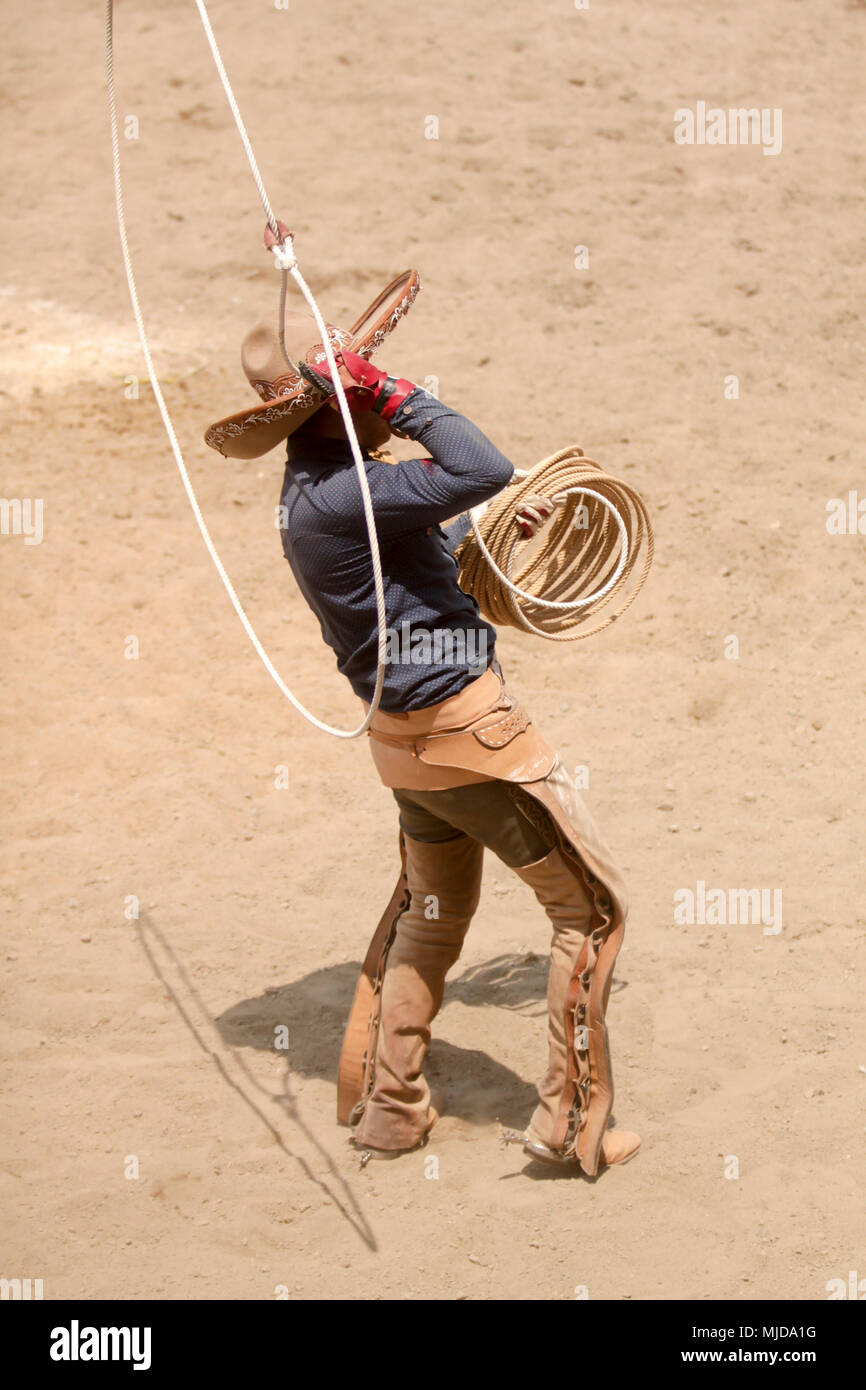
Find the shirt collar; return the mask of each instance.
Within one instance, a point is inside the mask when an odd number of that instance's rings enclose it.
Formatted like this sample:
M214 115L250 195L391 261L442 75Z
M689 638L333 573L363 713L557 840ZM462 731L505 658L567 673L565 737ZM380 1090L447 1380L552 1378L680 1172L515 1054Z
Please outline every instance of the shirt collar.
M295 471L302 469L307 471L353 463L353 456L348 440L332 439L309 439L298 441L291 434L287 441L287 461ZM362 447L361 454L364 459L369 457L367 450Z

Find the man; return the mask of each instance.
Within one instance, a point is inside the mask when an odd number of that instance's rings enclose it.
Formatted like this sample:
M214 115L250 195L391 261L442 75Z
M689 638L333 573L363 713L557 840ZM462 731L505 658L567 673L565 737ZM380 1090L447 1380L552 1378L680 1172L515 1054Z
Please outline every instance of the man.
M476 600L460 588L454 549L469 526L468 512L499 493L513 477L513 466L471 422L408 380L388 376L346 345L363 346L356 327L349 333L329 327L369 484L383 569L389 633L396 634L370 734L374 763L398 805L404 872L370 950L366 993L360 984L341 1063L341 1107L353 1127L352 1142L372 1158L393 1158L423 1145L437 1116L422 1069L432 1022L441 1005L446 973L457 959L479 898L484 847L491 850L534 890L553 927L548 995L549 1057L535 1112L520 1142L535 1157L594 1174L600 1165L627 1161L640 1145L637 1135L607 1129L612 1092L605 1012L626 911L624 890L584 805L556 753L506 691L495 651L496 631L481 617ZM378 625L369 540L358 479L321 344L298 355L306 402L304 418L289 435L280 513L283 551L340 669L369 708L376 682ZM421 444L425 456L394 464L374 455L393 433ZM530 535L554 505L536 497L514 519ZM226 423L209 431L208 442L223 447ZM270 380L276 381L273 341L260 346L269 359ZM234 416L244 431L259 424ZM296 343L304 325L291 324ZM250 381L262 384L246 361ZM461 517L447 532L442 523Z

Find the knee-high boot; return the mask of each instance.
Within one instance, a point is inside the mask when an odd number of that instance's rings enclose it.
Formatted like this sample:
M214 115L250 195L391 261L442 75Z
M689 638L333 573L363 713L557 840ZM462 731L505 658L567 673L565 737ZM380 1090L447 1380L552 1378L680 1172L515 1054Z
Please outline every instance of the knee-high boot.
M539 1087L539 1102L527 1131L530 1149L542 1157L563 1157L562 1146L570 1106L583 1105L584 1124L591 1104L592 1127L598 1125L598 1135L588 1136L590 1152L584 1159L580 1137L575 1135L574 1152L569 1156L594 1174L599 1158L607 1163L623 1162L637 1150L640 1140L630 1132L604 1131L612 1101L612 1088L605 1016L610 983L609 975L602 990L593 992L587 967L597 949L592 900L575 868L556 847L542 860L514 871L531 887L553 925L548 991L549 1047L548 1071ZM589 987L588 1004L569 1017L577 972L586 971L581 980ZM571 1065L571 1050L583 1065ZM575 1098L575 1087L585 1086L583 1094Z
M405 837L410 905L398 921L384 975L376 1047L371 1063L373 1071L362 1115L353 1133L354 1143L378 1150L403 1150L419 1143L435 1118L430 1111L430 1092L422 1070L430 1038L430 1025L441 1007L446 973L456 961L480 895L483 847L469 836L461 834L444 842L426 843Z

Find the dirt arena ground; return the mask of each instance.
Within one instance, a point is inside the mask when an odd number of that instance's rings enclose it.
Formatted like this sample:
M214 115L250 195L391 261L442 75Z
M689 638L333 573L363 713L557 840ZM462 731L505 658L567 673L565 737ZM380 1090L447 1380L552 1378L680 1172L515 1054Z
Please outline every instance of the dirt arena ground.
M572 442L642 491L653 517L658 554L647 586L622 623L588 642L556 646L504 629L498 647L509 680L570 764L590 768L589 801L626 873L633 904L609 1013L620 1123L644 1136L639 1157L593 1182L542 1169L499 1141L497 1125L525 1124L545 1055L546 921L525 887L491 858L481 907L449 986L429 1062L447 1108L426 1152L362 1169L335 1121L335 1062L359 963L396 876L396 816L364 744L327 739L294 714L258 662L210 564L186 502L144 372L122 271L112 197L100 5L4 5L3 498L44 501L42 543L4 524L2 1122L0 1277L42 1278L45 1298L827 1299L829 1280L865 1277L863 967L864 534L828 531L828 502L864 497L863 4L782 0L709 6L689 0L404 6L213 1L211 13L274 205L294 230L300 265L331 320L349 321L398 270L417 265L424 290L379 363L415 380L438 376L440 397L475 420L520 467ZM134 266L157 367L211 533L265 644L292 690L321 716L349 728L359 711L292 582L274 526L283 454L246 465L222 461L200 441L207 424L252 399L237 360L245 328L276 308L276 276L261 246L263 218L192 4L121 2L117 20L119 108L139 129L121 148ZM674 113L697 105L782 111L783 148L676 143ZM782 924L678 922L675 904L697 887L781 893Z

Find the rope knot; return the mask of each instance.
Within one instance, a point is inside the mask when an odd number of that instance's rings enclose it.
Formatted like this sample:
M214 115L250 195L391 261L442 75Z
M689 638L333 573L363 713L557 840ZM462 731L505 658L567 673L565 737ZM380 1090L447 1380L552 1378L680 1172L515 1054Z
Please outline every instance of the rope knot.
M293 249L293 234L290 230L281 220L277 219L276 224L279 235L275 234L270 224L266 225L264 236L264 246L272 252L276 266L282 272L292 270L297 264Z
M281 271L291 271L297 264L291 243L280 246L275 244L271 249L277 268Z

